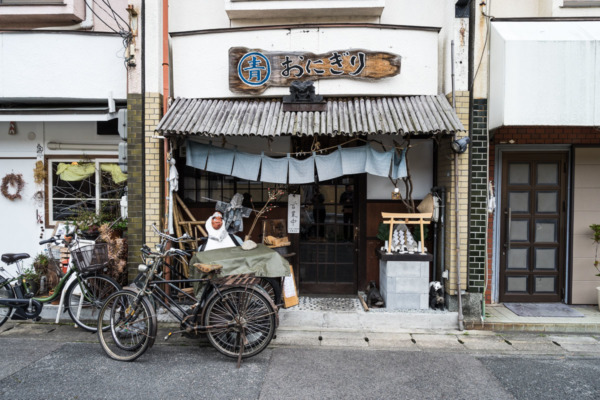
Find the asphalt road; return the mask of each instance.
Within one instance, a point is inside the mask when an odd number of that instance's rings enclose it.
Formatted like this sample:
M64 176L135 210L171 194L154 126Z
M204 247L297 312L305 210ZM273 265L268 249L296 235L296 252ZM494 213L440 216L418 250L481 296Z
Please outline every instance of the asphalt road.
M273 345L256 357L244 361L238 370L234 360L226 358L202 341L180 338L166 343L158 339L157 344L135 362L127 363L114 361L105 356L95 336L67 326L36 324L16 324L0 329L0 399L319 399L597 399L600 392L600 354L596 337L570 338L564 342L589 343L591 350L566 351L550 341L553 347L527 347L528 343L539 343L539 335L517 335L511 339L522 344L524 350L507 353L493 349L459 349L448 345L448 335L432 335L427 347L362 347Z

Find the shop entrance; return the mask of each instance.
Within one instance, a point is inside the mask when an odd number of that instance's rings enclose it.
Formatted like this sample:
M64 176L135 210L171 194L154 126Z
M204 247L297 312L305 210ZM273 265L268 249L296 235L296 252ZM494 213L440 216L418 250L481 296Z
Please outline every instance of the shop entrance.
M557 302L564 299L564 282L566 239L566 211L567 153L516 152L503 154L502 175L500 265L500 302Z
M361 184L361 180L353 177L342 177L334 180L301 186L301 207L302 211L299 247L299 289L302 294L356 294L357 290L358 222L359 201L357 193L362 193L357 186Z

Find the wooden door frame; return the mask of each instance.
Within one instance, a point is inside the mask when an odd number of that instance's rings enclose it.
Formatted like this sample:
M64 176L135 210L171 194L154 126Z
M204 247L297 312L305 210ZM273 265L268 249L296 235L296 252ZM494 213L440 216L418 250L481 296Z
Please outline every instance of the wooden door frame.
M559 205L561 209L561 216L559 220L558 257L559 265L562 270L557 276L557 294L547 295L538 295L528 294L520 296L512 295L511 301L565 301L570 293L569 287L570 283L569 277L571 266L567 256L570 252L570 241L571 195L571 147L567 145L550 145L541 147L528 145L497 146L496 153L495 176L497 201L496 218L494 218L494 252L493 291L492 295L495 302L505 301L503 291L505 286L502 262L504 257L502 244L506 234L505 217L504 213L507 205L502 202L507 189L503 184L505 179L507 155L533 153L541 156L538 160L546 156L550 158L564 157L562 161L565 169L560 171L562 183ZM536 210L532 210L532 221ZM532 198L531 204L535 204Z

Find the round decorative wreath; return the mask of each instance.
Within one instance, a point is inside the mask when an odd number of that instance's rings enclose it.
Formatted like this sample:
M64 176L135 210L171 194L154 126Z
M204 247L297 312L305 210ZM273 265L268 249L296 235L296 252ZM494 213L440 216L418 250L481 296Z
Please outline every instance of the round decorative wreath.
M6 175L2 180L1 186L0 190L3 196L12 201L16 199L21 199L21 195L20 193L24 187L25 183L21 174L16 174L12 173ZM16 193L10 193L9 191L9 187L16 188Z

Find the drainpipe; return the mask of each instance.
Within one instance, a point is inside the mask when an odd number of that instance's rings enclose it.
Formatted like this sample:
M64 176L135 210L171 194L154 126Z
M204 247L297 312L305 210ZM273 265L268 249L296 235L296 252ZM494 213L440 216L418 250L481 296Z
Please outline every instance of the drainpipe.
M68 26L51 27L47 27L37 28L33 30L88 30L93 28L93 19L92 4L93 0L85 0L86 9L85 12L85 19L81 22L77 24Z
M462 306L461 284L460 273L460 240L459 217L459 203L458 198L459 192L458 177L459 179L458 166L458 153L454 152L454 171L455 175L454 177L455 217L456 251L456 279L457 285L458 307L458 328L460 331L464 330L464 322ZM455 104L454 63L454 42L452 39L451 44L451 72L452 94L452 106L455 112L456 110Z
M163 69L163 116L167 114L170 94L169 75L169 51L168 28L168 0L162 0L163 8L162 22L163 28L163 61L162 65ZM169 193L170 189L167 177L169 173L169 163L168 159L169 151L169 141L166 137L164 140L163 138L164 154L163 160L164 166L165 184L164 188L165 194L165 210L169 210ZM165 220L168 221L168 214Z

